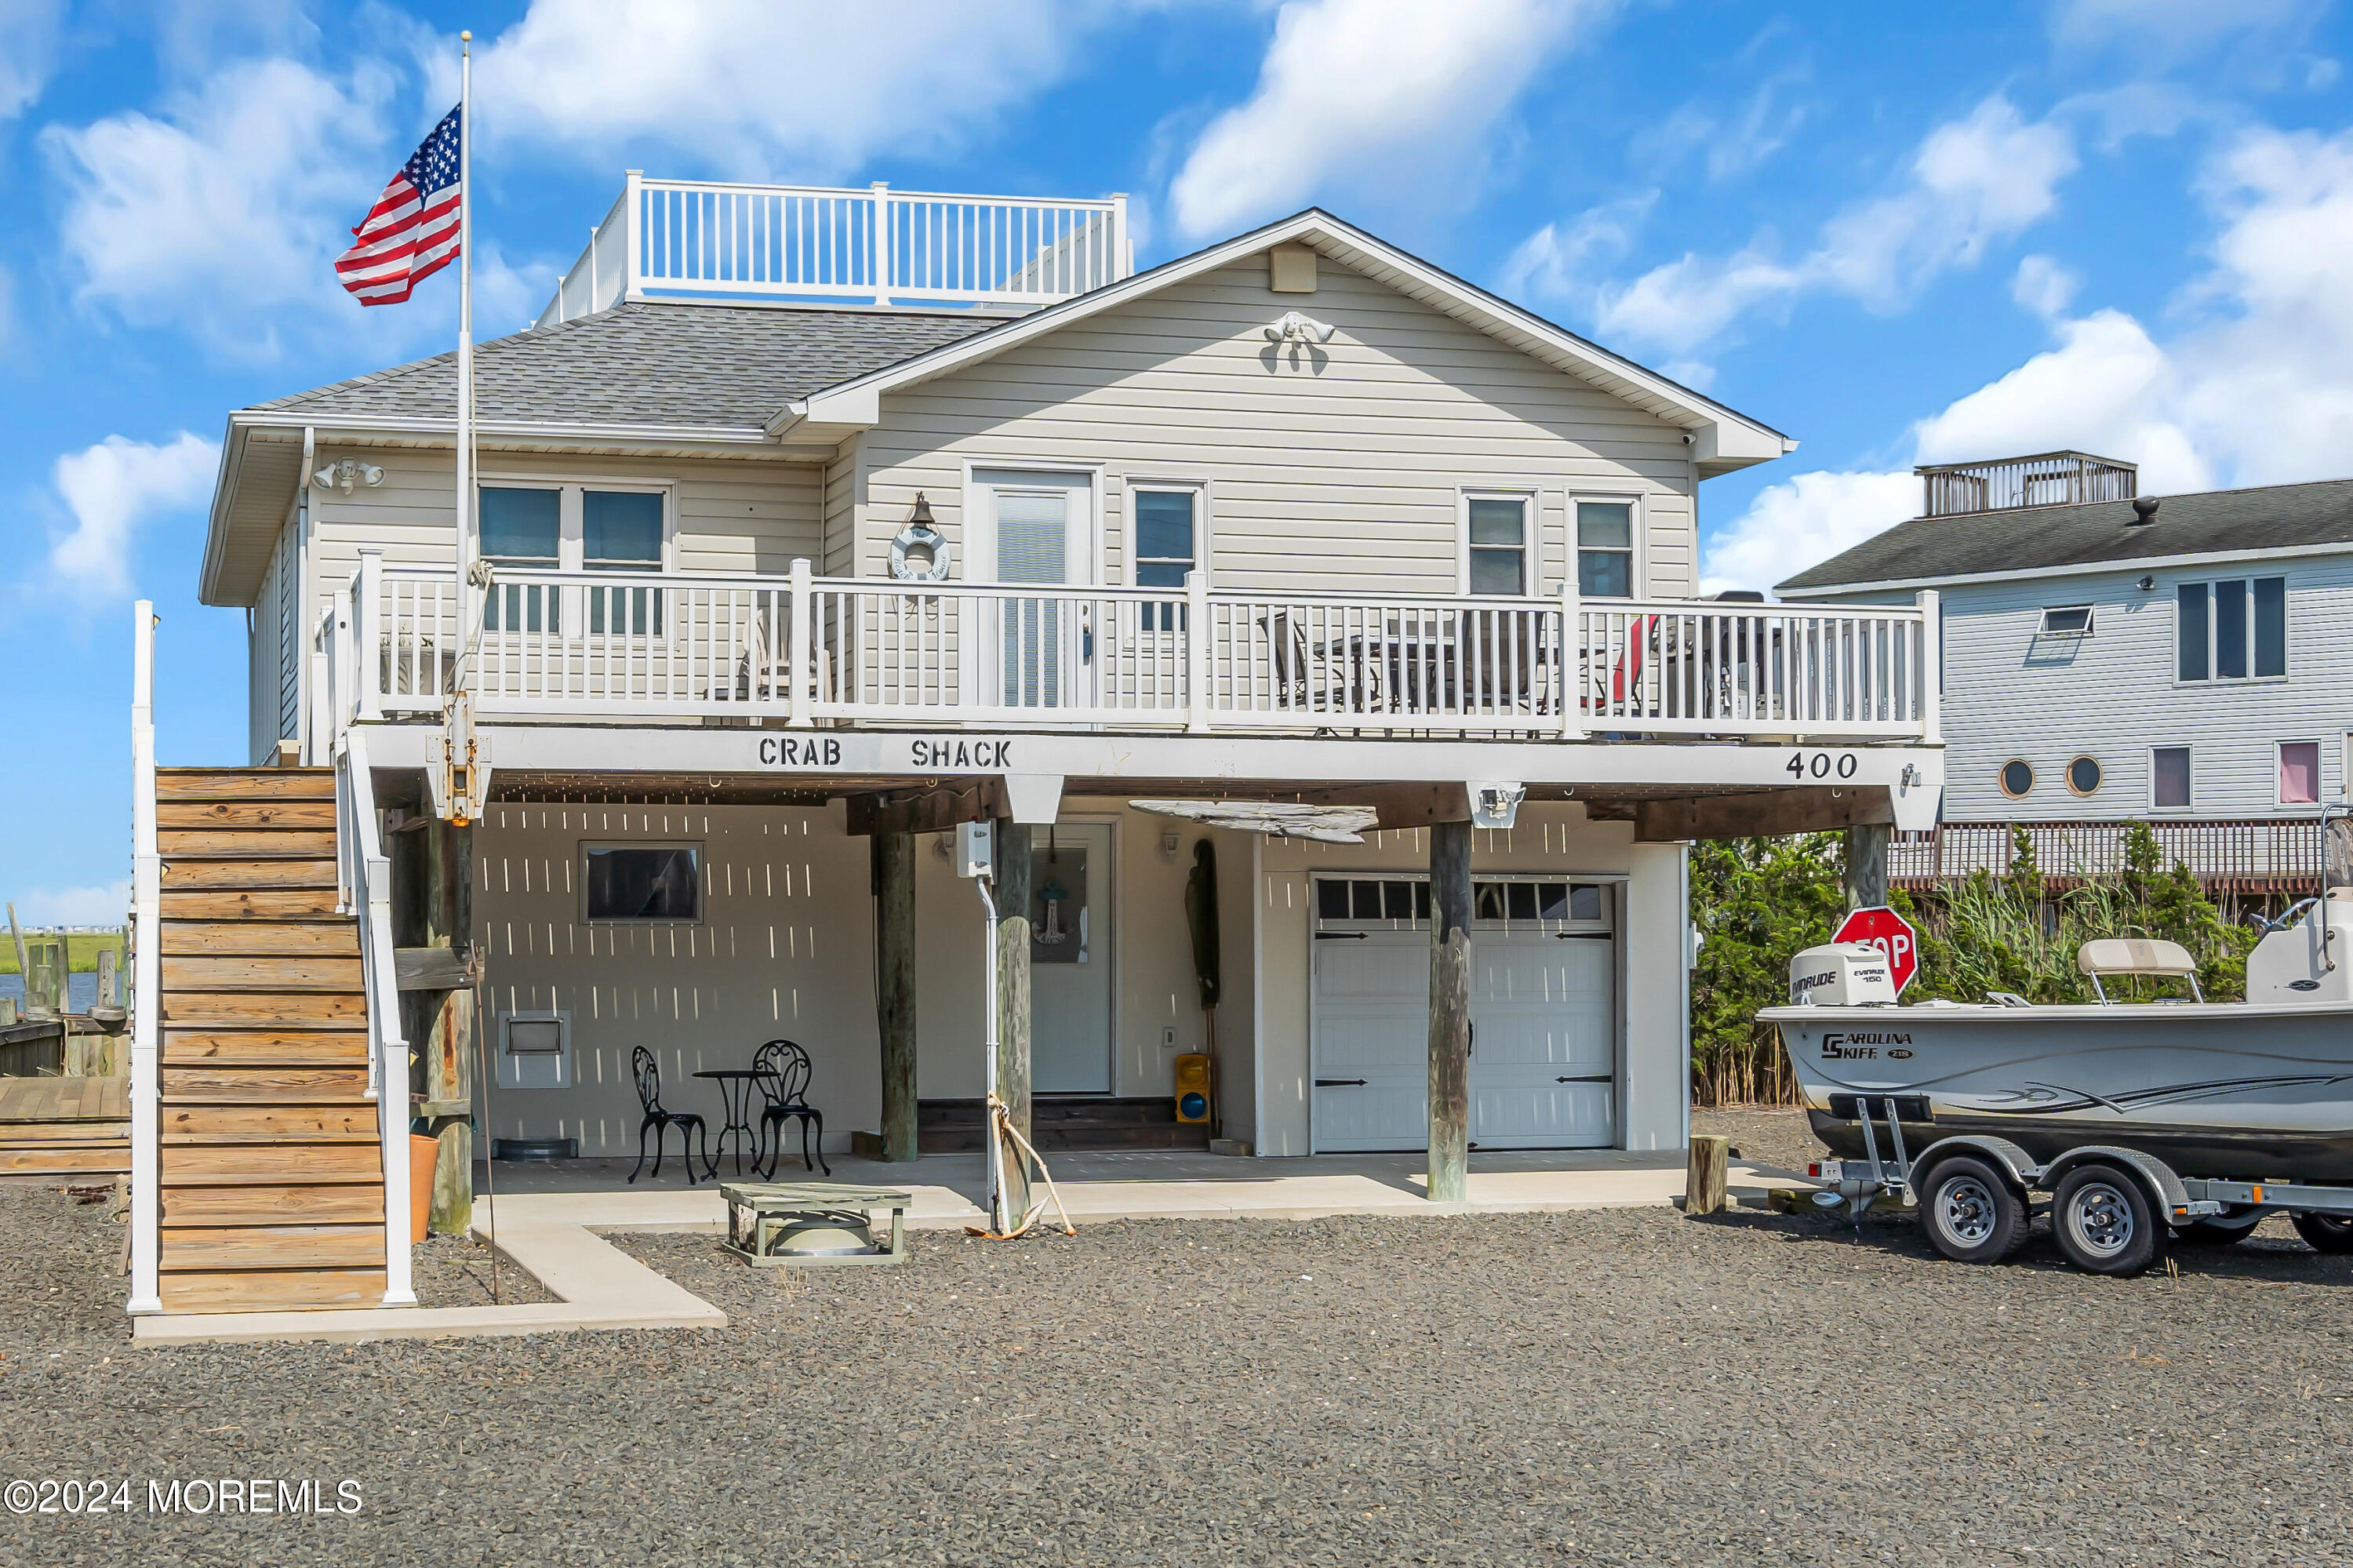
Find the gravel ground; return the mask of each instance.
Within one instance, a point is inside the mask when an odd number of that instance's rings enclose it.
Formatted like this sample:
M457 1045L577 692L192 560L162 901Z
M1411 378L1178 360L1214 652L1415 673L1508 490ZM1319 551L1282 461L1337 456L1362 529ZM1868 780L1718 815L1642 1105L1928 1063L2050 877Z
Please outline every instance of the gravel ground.
M622 1245L731 1312L728 1330L383 1344L132 1351L119 1311L111 1226L45 1190L0 1191L0 1478L132 1477L132 1511L106 1517L0 1517L0 1563L2308 1563L2353 1558L2348 1263L2269 1238L2132 1282L2076 1275L2039 1240L2011 1266L1972 1270L1932 1258L1910 1223L1741 1213L1694 1222L1663 1208L1546 1216L1119 1224L1008 1245L921 1233L907 1266L773 1272L742 1267L703 1235L638 1235ZM356 1479L362 1510L352 1517L156 1516L145 1507L145 1481L221 1476Z
M1694 1107L1690 1116L1694 1134L1727 1136L1745 1160L1800 1173L1807 1162L1826 1156L1830 1151L1814 1137L1802 1111L1782 1107L1734 1107L1716 1108Z
M420 1307L434 1308L546 1303L556 1298L518 1266L502 1252L499 1252L495 1298L492 1289L491 1247L482 1238L434 1234L412 1251L412 1283Z

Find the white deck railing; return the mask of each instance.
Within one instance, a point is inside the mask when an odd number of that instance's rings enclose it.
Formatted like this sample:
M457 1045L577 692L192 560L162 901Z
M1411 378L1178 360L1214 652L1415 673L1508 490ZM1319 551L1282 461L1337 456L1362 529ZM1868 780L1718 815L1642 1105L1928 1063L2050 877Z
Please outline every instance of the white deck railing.
M498 570L480 596L480 624L460 662L447 575L366 564L353 580L351 650L331 660L327 689L338 720L438 713L460 673L481 716L762 716L787 723L1073 724L1143 731L1325 731L1581 738L1598 734L1938 739L1935 596L1902 609L1840 609L1704 602L1211 592L1197 574L1183 589L822 579L799 562L791 577Z
M880 183L862 189L655 180L631 173L620 196L561 282L536 325L557 323L638 298L759 298L1024 305L1048 304L1117 281L1134 270L1124 195L1092 200L897 192Z

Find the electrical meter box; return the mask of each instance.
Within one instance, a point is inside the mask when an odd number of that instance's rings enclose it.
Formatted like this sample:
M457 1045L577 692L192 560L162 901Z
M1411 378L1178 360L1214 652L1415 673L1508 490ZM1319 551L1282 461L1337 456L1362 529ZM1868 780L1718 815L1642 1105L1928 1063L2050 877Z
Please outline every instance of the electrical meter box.
M1789 968L1789 1004L1793 1006L1845 1006L1894 1003L1897 999L1887 956L1875 945L1860 942L1829 944L1805 949L1792 959Z
M957 875L967 878L984 878L993 875L993 824L987 821L968 821L956 824L952 851Z

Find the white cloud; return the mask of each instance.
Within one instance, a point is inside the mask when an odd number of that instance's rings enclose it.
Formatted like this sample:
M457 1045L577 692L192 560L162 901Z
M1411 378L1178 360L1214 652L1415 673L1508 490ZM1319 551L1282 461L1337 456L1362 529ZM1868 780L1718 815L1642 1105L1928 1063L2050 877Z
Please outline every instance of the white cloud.
M37 100L56 65L60 25L64 12L63 0L0 0L0 120L14 119Z
M2157 493L2198 490L2213 483L2213 471L2171 411L2179 408L2180 368L2133 317L2111 309L2057 325L2059 344L1920 422L1914 430L1917 462L1965 461L2073 448L2139 463L2143 489Z
M994 4L924 6L789 4L761 0L535 0L523 18L479 50L474 69L486 143L510 134L606 164L626 143L650 142L692 154L738 176L841 179L881 154L937 155L954 149L1062 77L1093 29L1123 8L1108 0L997 0Z
M1700 592L1710 595L1728 588L1762 588L1846 549L1917 513L1921 481L1908 471L1806 472L1760 491L1739 518L1708 540Z
M2051 30L2055 39L2070 52L2090 47L2115 47L2135 55L2168 59L2211 55L2215 47L2240 39L2274 50L2291 47L2318 22L2327 8L2325 0L2062 0L2051 13Z
M107 885L34 890L22 894L15 900L21 923L31 927L121 925L127 915L131 900L131 881L126 878Z
M2144 494L2341 477L2353 472L2353 131L2333 137L2262 130L2243 133L2212 161L2200 193L2220 223L2209 270L2181 302L2189 324L2163 341L2130 314L2106 308L2052 323L2053 346L1911 427L1915 462L1973 461L2072 447L2138 463ZM1917 502L1903 472L1806 473L1759 493L1748 510L1709 540L1704 578L1710 587L1765 587L1915 512Z
M1939 126L1921 141L1896 191L1844 207L1823 224L1811 249L1794 260L1784 260L1771 235L1761 235L1728 257L1685 256L1653 269L1628 285L1588 287L1582 301L1605 335L1687 355L1704 347L1748 312L1818 291L1844 294L1876 311L1897 310L1934 279L1950 270L1977 265L1989 247L2022 232L2055 208L2058 185L2078 166L2072 134L2053 120L2028 123L1999 95L1981 103L1966 118ZM1579 293L1573 280L1561 279L1558 290L1574 300Z
M1535 72L1581 29L1614 10L1614 0L1459 0L1440 6L1423 0L1285 0L1251 97L1209 122L1169 189L1169 205L1176 229L1195 237L1223 234L1317 201L1353 197L1381 202L1451 205L1473 194L1493 137Z
M77 280L77 299L136 326L176 325L239 357L266 358L276 354L292 306L306 318L341 302L345 321L360 313L335 284L331 264L370 200L396 166L383 114L391 79L372 68L340 81L290 59L251 61L221 70L195 96L176 100L159 115L129 111L80 128L51 126L42 137L69 196L58 228L66 265Z
M1510 293L1557 298L1572 295L1592 273L1622 257L1660 195L1656 190L1589 208L1565 225L1549 222L1520 243L1506 260L1502 274L1503 287Z
M2021 258L2011 284L2012 298L2024 308L2047 320L2056 319L2066 308L2081 287L2081 276L2047 255L2034 254Z
M49 561L56 575L69 586L91 593L120 593L128 584L132 535L140 525L158 515L198 506L210 492L218 462L218 445L185 431L163 445L134 441L119 435L56 460L54 487L75 520L72 528L54 540Z

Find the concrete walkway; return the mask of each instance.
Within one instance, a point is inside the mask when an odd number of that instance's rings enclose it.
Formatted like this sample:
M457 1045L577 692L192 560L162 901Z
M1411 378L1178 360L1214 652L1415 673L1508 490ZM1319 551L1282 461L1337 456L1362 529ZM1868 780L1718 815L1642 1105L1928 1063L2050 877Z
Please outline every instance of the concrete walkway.
M688 1187L670 1162L662 1182L627 1183L629 1161L577 1161L554 1167L499 1167L500 1197L477 1199L474 1226L561 1300L552 1304L147 1317L134 1322L137 1342L155 1345L300 1339L334 1340L524 1334L568 1330L724 1327L725 1314L606 1242L604 1233L724 1232L722 1184L737 1179L723 1162L720 1180ZM1612 1151L1473 1154L1466 1202L1430 1203L1419 1154L1331 1156L1259 1160L1157 1151L1055 1155L1048 1164L1072 1222L1228 1218L1303 1220L1335 1215L1550 1212L1673 1203L1684 1192L1683 1156ZM830 1180L910 1191L913 1230L954 1229L983 1221L986 1188L981 1155L928 1156L911 1167L837 1156ZM1772 1168L1736 1161L1730 1189L1740 1202L1762 1205L1766 1186L1804 1182ZM808 1173L778 1168L778 1180L805 1179Z

